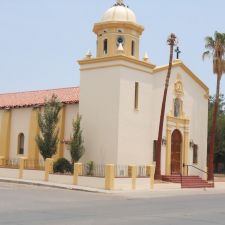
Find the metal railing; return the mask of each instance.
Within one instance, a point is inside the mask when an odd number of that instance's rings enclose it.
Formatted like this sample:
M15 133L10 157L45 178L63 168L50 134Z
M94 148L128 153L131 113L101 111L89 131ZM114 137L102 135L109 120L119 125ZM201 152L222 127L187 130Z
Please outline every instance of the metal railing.
M25 161L25 165L24 168L26 169L43 170L44 170L44 160L30 160L30 159ZM14 169L18 169L19 167L19 158L13 158L15 159L10 159L4 160L4 165L0 167Z
M101 177L105 177L105 165L101 164L94 164L91 169L90 164L86 163L87 164L82 164L82 176L86 176ZM114 169L114 173L116 178L128 178L129 176L129 166L127 165L115 165ZM145 165L140 165L138 166L137 167L137 177L141 178L148 177L147 170Z
M186 166L187 168L187 176L189 173L189 167L191 167L201 172L206 174L208 178L209 173L193 165L183 164L184 169ZM213 185L214 188L214 175L213 177L213 181L212 179Z

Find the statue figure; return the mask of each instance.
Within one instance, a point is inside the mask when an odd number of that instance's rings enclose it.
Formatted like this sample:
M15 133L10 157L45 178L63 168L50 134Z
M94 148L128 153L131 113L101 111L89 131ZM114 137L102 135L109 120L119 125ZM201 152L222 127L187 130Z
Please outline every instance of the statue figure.
M181 115L182 103L181 99L177 98L174 100L174 115L175 117L179 117Z

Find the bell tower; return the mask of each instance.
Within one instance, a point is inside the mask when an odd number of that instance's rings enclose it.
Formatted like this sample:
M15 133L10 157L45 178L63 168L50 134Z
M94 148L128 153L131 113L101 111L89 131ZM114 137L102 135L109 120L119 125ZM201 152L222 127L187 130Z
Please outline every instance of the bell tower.
M97 35L97 52L96 56L97 58L113 56L123 53L126 56L135 58L139 60L139 43L140 37L143 31L144 31L144 27L136 23L136 17L133 11L129 7L124 4L123 0L117 0L117 2L109 9L105 12L100 22L94 24L93 32Z
M125 165L136 163L136 164L147 163L151 160L149 153L149 133L151 132L150 121L152 108L145 111L148 113L139 113L139 108L145 98L148 103L151 98L151 80L153 76L148 76L155 66L148 62L148 58L146 54L144 59L139 60L139 40L145 28L136 22L136 17L133 11L126 6L123 0L117 0L113 6L104 13L100 22L94 24L93 30L97 37L97 52L95 57L89 51L82 60L78 61L80 65L80 91L79 112L82 117L82 125L86 152L83 160L87 161L91 160L99 164L105 164L109 163ZM139 158L139 150L141 145L141 149L144 151L143 158ZM144 125L145 127L137 125L141 121L145 121ZM132 152L132 157L127 156ZM137 127L141 127L141 129L137 131ZM140 134L137 140L137 133ZM146 141L144 139L147 134Z

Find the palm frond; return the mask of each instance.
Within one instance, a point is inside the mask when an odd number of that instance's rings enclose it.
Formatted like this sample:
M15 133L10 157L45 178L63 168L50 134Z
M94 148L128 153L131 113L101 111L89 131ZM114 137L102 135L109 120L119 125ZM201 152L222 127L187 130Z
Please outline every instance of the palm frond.
M213 50L215 47L215 42L213 38L209 36L208 35L205 39L205 48L208 49Z
M210 51L207 51L203 53L202 58L204 60L208 57L209 59L211 55Z

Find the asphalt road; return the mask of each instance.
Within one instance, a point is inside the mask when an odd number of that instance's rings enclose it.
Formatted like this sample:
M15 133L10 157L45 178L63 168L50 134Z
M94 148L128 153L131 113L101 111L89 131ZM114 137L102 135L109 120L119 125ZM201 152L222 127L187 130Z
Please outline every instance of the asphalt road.
M151 225L197 225L218 224L225 225L225 194L184 195L165 197L151 197L143 195L139 198L137 194L133 199L132 195L128 196L119 196L73 191L21 185L0 183L0 225Z

